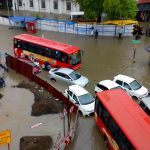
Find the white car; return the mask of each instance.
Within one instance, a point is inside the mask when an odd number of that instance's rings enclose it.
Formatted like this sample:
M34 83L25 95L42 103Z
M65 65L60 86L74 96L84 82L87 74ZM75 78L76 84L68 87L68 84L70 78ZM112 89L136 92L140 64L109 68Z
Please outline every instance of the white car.
M132 98L137 100L147 96L148 94L148 90L137 81L135 79L125 75L120 74L116 76L115 76L113 81L114 81L122 87Z
M121 88L122 89L120 85L119 86L116 82L109 80L102 80L104 81L100 81L95 87L95 93L100 92L105 90L116 89Z
M144 111L150 116L150 95L147 96L143 98L139 101L139 104Z
M88 84L89 81L87 77L83 76L79 73L71 69L67 68L52 68L49 72L49 78L53 81L64 82L68 84L69 85L71 85L76 84L81 86L84 87Z
M94 113L94 109L95 101L93 97L87 90L82 87L78 85L72 85L68 87L69 88L65 90L64 94L67 98L68 96L70 101L71 101L78 106L79 110L79 112L81 112L83 116L89 116L93 114Z

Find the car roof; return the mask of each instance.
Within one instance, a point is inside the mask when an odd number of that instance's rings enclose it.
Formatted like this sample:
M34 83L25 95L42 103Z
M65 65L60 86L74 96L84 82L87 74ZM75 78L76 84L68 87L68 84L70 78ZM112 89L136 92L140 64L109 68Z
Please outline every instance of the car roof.
M99 84L103 85L109 89L111 89L115 87L116 87L120 86L115 82L110 80L102 80L104 81L100 81Z
M141 101L145 104L148 109L150 109L150 96L148 96L141 99Z
M129 83L135 80L134 78L124 75L120 74L118 75L113 78L118 79L120 79L118 80L124 81L128 83Z
M67 68L60 68L55 72L59 72L64 73L68 75L72 72L74 71L74 70Z
M78 96L79 96L89 93L87 90L82 87L78 85L71 85L71 87L70 85L68 89L72 91Z

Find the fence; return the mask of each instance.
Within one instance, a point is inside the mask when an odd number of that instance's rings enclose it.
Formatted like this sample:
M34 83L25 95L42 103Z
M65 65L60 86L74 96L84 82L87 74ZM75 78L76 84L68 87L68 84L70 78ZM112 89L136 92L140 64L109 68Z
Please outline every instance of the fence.
M75 116L75 121L73 125L65 137L61 139L56 142L55 141L55 145L54 150L62 150L67 146L72 139L73 141L74 134L76 127L76 123L78 115L78 107L72 103L68 101L68 99L60 92L48 83L42 79L37 76L33 74L33 70L32 66L19 60L18 59L7 54L6 57L6 62L7 66L15 70L16 72L21 74L33 81L40 85L41 86L46 90L48 91L55 97L61 101L69 107L69 111L66 113L70 113L70 110L73 106L73 110L72 112Z
M44 18L42 19L37 19L36 22L36 28L40 30L54 31L59 32L69 33L76 34L87 35L91 35L93 31L93 28L98 30L99 36L118 36L120 28L120 26L114 25L105 25L97 24L79 23L69 21L61 20L55 20ZM20 22L15 22L8 19L9 18L0 17L0 24L9 25L18 27L22 27L22 23ZM134 25L124 25L123 28L123 36L132 36L133 26Z

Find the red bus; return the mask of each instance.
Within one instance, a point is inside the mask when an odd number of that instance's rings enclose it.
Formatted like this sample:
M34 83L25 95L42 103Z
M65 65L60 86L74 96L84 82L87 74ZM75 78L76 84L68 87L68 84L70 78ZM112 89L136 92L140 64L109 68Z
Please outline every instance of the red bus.
M120 89L115 89L113 90L107 90L96 94L95 109L94 115L95 121L99 129L102 134L107 145L111 150L135 150L133 149L140 150L149 150L150 148L150 119L149 117L136 102L132 100L132 98L127 95L126 92Z
M44 64L47 62L53 67L64 67L68 68L77 69L81 67L81 52L79 48L75 46L73 46L50 40L39 37L26 34L21 34L14 37L14 53L16 57L22 57L36 59L40 64Z

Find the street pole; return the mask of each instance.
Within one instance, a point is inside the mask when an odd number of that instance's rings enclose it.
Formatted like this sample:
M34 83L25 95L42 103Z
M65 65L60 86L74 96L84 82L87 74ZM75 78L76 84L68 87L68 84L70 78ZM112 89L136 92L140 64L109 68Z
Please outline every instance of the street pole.
M67 109L68 121L68 131L70 131L70 103L69 92L68 94L68 100ZM68 93L69 91L69 86L68 88Z
M9 5L8 0L7 1L7 5L8 17L10 13L9 12Z
M136 46L137 48L136 44L134 44L134 48L133 57L133 63L135 63L135 59L136 51Z
M134 39L136 40L132 40L132 42L134 45L133 60L133 63L135 63L135 59L137 47L137 44L140 44L141 41L138 39Z

